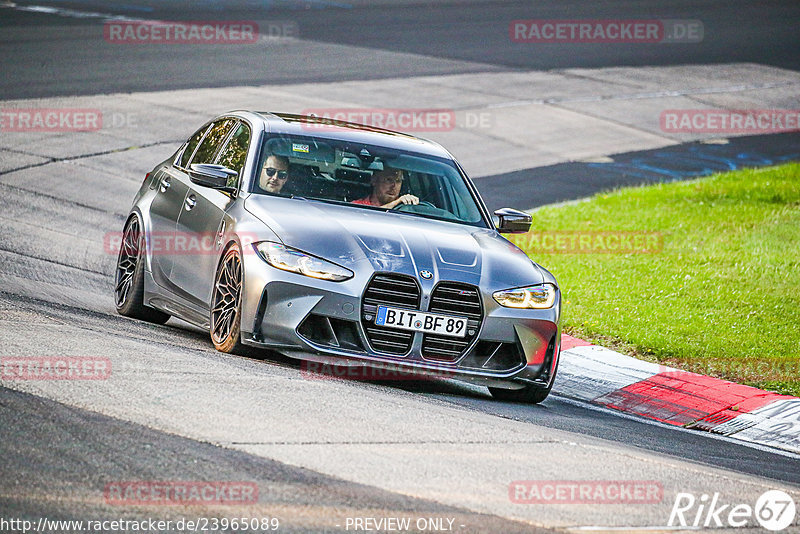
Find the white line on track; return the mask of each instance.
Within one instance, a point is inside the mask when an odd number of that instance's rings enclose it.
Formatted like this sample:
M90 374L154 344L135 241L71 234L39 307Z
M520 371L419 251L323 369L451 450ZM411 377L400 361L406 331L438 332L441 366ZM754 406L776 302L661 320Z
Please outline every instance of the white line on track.
M0 4L0 7L15 9L19 11L47 14L72 18L89 19L115 20L120 21L132 21L141 20L118 15L88 11L81 11L64 8L34 5L24 6L17 5L12 2Z

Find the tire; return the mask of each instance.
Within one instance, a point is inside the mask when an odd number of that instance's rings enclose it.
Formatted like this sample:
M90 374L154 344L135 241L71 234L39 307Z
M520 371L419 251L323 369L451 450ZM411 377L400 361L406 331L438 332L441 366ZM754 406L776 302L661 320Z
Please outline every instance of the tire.
M556 369L548 387L544 387L528 385L520 389L514 390L490 387L488 388L492 396L498 400L510 402L517 402L533 404L538 404L545 400L549 395L555 381Z
M210 319L210 335L215 348L221 352L242 355L247 354L247 349L241 342L241 299L243 275L242 258L239 246L234 243L225 252L216 273L212 297Z
M498 400L510 402L517 402L533 404L537 404L545 400L551 391L551 387L546 388L529 385L521 389L515 390L499 388L489 387L489 391L494 398Z
M144 236L142 232L140 220L137 215L133 215L128 221L125 226L115 271L115 304L117 312L121 315L157 324L163 324L170 318L169 314L145 305L143 301L144 291Z

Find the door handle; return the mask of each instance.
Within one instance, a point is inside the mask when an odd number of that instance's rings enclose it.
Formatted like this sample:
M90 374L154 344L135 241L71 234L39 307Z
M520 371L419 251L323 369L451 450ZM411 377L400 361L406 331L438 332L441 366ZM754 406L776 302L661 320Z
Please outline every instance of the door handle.
M217 233L217 237L215 245L215 250L219 250L222 246L226 227L225 219L223 218L218 229Z
M163 193L167 191L171 185L169 176L165 176L160 179L160 191Z
M190 194L185 200L185 207L187 211L190 211L196 204L196 197L194 194Z

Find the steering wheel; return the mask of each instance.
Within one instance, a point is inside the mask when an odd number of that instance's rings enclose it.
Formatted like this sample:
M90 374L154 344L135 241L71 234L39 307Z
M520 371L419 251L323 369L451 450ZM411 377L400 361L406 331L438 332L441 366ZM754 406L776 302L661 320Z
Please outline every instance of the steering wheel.
M403 207L426 206L431 208L438 209L435 205L430 202L421 200L418 204L408 204L402 203L398 204L391 209L394 210L399 210L403 208Z

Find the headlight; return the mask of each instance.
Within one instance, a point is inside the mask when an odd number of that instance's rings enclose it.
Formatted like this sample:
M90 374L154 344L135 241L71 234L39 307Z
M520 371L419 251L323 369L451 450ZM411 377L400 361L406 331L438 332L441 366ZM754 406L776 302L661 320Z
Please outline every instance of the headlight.
M538 285L495 292L492 297L502 306L513 308L536 309L546 309L552 307L554 303L556 295L556 287L550 284L542 284Z
M325 260L307 254L280 244L271 242L261 242L254 245L256 249L264 260L275 268L319 279L334 281L342 281L352 278L354 273L347 269Z

